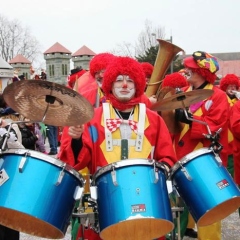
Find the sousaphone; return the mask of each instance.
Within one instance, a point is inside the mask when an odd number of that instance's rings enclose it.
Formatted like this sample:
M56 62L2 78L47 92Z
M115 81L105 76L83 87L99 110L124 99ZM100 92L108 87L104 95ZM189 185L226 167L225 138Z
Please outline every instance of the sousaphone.
M146 91L146 95L149 97L153 95L155 95L158 101L173 95L175 94L175 89L171 88L167 88L161 89L161 84L164 77L175 56L180 52L184 52L184 50L177 46L167 41L165 41L161 39L156 39L159 43L159 48L158 52L154 66L154 69L147 87ZM179 123L175 121L175 111L173 110L168 110L170 111L159 112L159 115L161 115L165 122L168 128L170 133L174 134L180 132L183 124Z
M159 43L159 48L157 56L155 62L153 72L152 74L146 90L146 94L148 97L155 95L156 95L158 99L159 92L163 78L164 78L167 71L170 65L177 53L182 52L184 52L184 50L177 46L167 41L165 41L161 39L156 39Z

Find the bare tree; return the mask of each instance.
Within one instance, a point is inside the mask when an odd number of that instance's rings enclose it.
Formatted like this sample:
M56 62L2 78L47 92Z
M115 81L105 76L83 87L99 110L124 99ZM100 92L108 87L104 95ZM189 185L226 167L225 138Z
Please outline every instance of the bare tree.
M3 59L8 62L10 60L16 56L17 54L21 54L28 59L28 60L33 61L39 57L39 54L41 54L40 49L40 45L39 43L33 35L32 37L30 30L26 27L22 27L21 23L17 20L10 20L5 17L6 16L0 15L0 53Z
M116 49L112 49L114 50L110 51L114 54L127 56L134 57L140 55L144 55L147 50L151 47L153 47L157 45L158 44L156 40L157 38L162 39L166 38L165 37L165 30L164 28L159 26L157 27L153 27L151 22L147 19L145 22L145 27L143 31L139 34L138 41L137 41L134 46L133 44L124 42L123 44L118 44Z

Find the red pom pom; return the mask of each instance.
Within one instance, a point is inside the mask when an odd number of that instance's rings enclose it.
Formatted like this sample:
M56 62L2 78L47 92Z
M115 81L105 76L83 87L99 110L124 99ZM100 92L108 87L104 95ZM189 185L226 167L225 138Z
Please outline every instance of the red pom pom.
M188 82L186 81L185 77L180 74L181 73L175 72L177 73L173 73L165 76L165 78L164 78L162 83L162 87L168 87L177 88L181 88L187 86L188 86Z
M146 78L150 78L152 74L154 68L153 65L147 62L142 62L141 65L145 74L145 75Z

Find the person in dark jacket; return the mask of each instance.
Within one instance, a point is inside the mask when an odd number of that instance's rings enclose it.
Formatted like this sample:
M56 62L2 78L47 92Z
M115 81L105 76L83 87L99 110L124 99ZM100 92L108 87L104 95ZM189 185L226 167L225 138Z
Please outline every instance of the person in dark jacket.
M36 150L36 143L39 137L38 135L35 135L34 130L32 123L29 123L30 120L26 118L23 119L25 122L19 124L19 130L21 131L22 137L22 144L26 149L35 150Z

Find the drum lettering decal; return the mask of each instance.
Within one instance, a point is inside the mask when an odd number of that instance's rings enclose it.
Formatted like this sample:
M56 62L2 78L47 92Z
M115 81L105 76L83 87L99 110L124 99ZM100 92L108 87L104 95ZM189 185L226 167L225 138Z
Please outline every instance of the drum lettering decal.
M223 179L223 180L217 183L217 187L218 185L219 189L222 189L228 186L229 186L229 184L227 180L225 179Z
M9 178L8 174L6 173L5 169L1 169L3 170L0 170L0 186L4 184L4 182L6 182Z
M146 208L145 204L135 204L137 205L132 205L132 213L145 212L146 212Z

